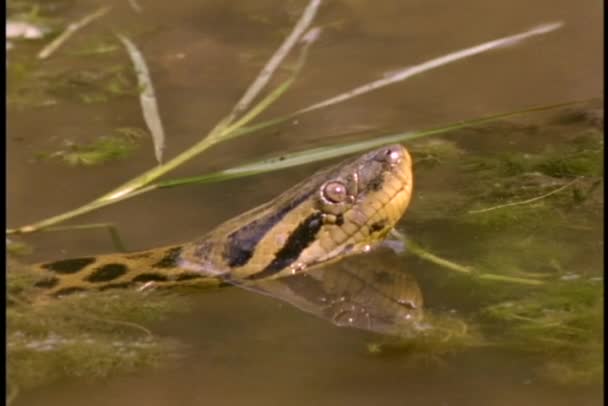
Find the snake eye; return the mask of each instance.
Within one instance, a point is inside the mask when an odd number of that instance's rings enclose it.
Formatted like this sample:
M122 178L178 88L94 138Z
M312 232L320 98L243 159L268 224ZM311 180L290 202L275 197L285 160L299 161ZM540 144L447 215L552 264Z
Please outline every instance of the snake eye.
M322 192L322 197L331 203L340 203L346 200L347 196L347 192L346 187L343 183L336 181L330 181L323 187Z

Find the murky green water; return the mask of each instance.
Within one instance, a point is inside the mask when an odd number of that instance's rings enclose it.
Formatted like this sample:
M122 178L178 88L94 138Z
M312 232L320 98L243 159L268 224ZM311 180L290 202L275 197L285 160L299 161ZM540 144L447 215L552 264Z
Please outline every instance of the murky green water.
M337 106L306 115L292 123L218 147L173 174L183 176L203 173L287 150L296 150L340 140L342 134L415 130L527 107L599 96L602 91L602 4L559 1L489 3L484 1L450 2L385 1L378 4L344 0L325 5L317 20L325 29L297 83L265 116L291 112L401 68L459 49L524 30L543 22L564 21L563 29L517 46L470 58ZM508 346L489 345L418 359L415 353L396 350L373 356L367 344L385 341L372 333L338 328L272 299L232 288L195 296L193 310L149 327L160 336L174 338L186 345L181 357L160 368L115 375L103 380L66 379L19 394L16 405L122 404L295 404L546 405L601 404L603 392L601 381L561 384L541 371L564 354L527 351L525 346L539 346L539 340ZM305 1L265 1L249 2L140 2L144 12L138 15L124 2L115 2L111 15L80 32L48 61L32 61L44 41L18 44L9 52L8 167L8 226L19 226L77 207L155 164L151 145L145 138L133 156L99 166L71 168L55 160L36 160L36 154L64 149L66 140L84 144L124 127L144 127L136 96L114 94L87 78L110 75L107 83L122 84L111 72L129 71L129 61L120 47L107 54L83 56L73 53L102 43L116 46L111 30L129 33L144 53L151 69L168 138L166 155L171 157L196 141L229 110L298 17ZM416 197L398 228L438 255L497 274L514 269L588 282L596 294L603 277L603 116L597 103L577 110L555 111L441 137L439 147L426 141L410 144L416 166ZM115 222L130 250L190 240L203 234L217 223L270 198L323 165L310 166L223 183L172 189L142 196L80 218L77 223ZM399 261L419 279L429 312L464 318L474 329L484 324L478 310L500 301L501 294L516 301L536 296L540 292L498 283L476 283L409 255ZM104 231L43 232L22 238L35 249L28 262L113 251L111 240ZM473 215L467 211L533 198L576 179L577 184L547 200L520 210ZM61 2L56 10L42 9L46 14L72 20L94 9L98 5ZM597 318L590 324L576 326L601 343ZM499 326L483 331L493 342L512 332Z

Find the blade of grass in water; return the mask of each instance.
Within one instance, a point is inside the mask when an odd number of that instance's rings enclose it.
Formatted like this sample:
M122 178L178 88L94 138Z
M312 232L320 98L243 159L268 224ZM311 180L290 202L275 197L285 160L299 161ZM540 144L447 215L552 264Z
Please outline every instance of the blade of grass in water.
M293 71L289 79L268 95L241 118L237 123L233 123L234 113L223 119L200 141L168 162L145 172L122 185L89 203L72 210L29 225L7 230L7 234L24 233L31 233L62 222L139 194L146 190L147 185L201 153L210 147L227 139L229 134L237 129L237 125L244 126L254 119L283 94L295 79L305 61L308 49L313 41L306 41L302 47L297 69Z
M289 35L268 61L254 82L250 86L236 105L231 114L234 116L247 109L251 103L259 93L266 85L275 71L285 58L290 52L300 39L313 21L321 2L320 0L311 0L300 18Z
M402 81L411 77L462 59L495 49L512 46L530 37L545 34L555 30L563 26L563 22L554 22L540 25L524 32L490 41L468 48L464 49L424 62L420 64L397 71L384 78L361 86L331 98L302 109L297 111L294 115L305 113L339 103L383 87Z
M224 135L233 126L227 127L224 124L216 127L208 136L204 138L192 147L175 157L168 162L158 167L148 171L126 183L120 187L97 199L101 203L104 205L110 204L116 201L122 200L124 196L134 192L181 165L215 144L222 142ZM289 87L293 82L292 78L282 84L265 98L252 108L255 114L248 114L238 121L243 125L252 120L281 96Z
M131 40L123 35L117 33L117 36L124 46L132 62L136 75L140 91L139 96L141 106L144 120L150 132L154 147L155 157L159 164L162 163L162 157L165 146L165 135L162 124L153 85L145 59L139 50Z
M485 213L490 211L502 209L519 205L524 205L532 203L546 198L552 195L556 194L569 187L580 180L580 178L576 178L564 185L540 196L539 196L521 201L512 202L508 203L476 210L471 210L466 214L476 214Z
M401 82L411 77L448 64L482 53L492 50L514 45L533 36L545 34L560 28L563 24L559 22L541 25L524 32L501 38L463 49L438 57L410 67L404 68L393 73L384 78L364 84L348 91L338 95L298 110L294 113L258 124L254 126L240 129L234 132L230 137L233 138L246 134L253 130L260 130L264 128L282 123L296 116L343 102L381 88Z
M290 78L285 82L274 90L269 96L265 98L252 108L238 120L232 124L225 126L218 134L222 139L222 141L232 138L232 134L252 120L273 103L291 86L299 74L305 63L310 45L315 41L307 41L302 46L298 60ZM313 29L312 33L317 29Z
M140 4L135 0L128 0L128 2L131 8L137 13L142 13L143 11L143 10Z
M138 195L149 190L146 186L163 175L177 167L215 144L221 142L221 136L214 136L215 132L213 132L193 146L168 162L153 169L129 181L118 188L85 205L81 206L76 209L46 219L39 222L14 229L8 229L6 234L21 234L34 232L104 207ZM259 103L268 106L280 96L288 87L291 81L281 86ZM221 128L216 131L221 133Z
M485 124L499 120L526 114L571 106L591 101L589 99L543 106L534 107L520 111L498 114L476 119L461 121L449 125L422 131L400 133L377 137L367 140L360 141L315 148L265 159L204 175L163 181L151 185L147 190L172 187L187 184L216 182L260 174L330 159L357 153L393 143L401 143L428 136L441 134L460 129Z
M111 9L111 7L102 7L96 11L73 23L70 23L62 33L40 51L37 56L40 59L45 59L49 57L74 34L92 22L108 13Z
M8 234L17 233L27 233L36 231L42 228L47 227L77 216L156 188L158 186L148 186L154 181L215 144L231 138L240 130L234 125L230 126L234 117L234 112L223 120L204 138L192 147L165 164L150 170L124 184L90 203L73 210L28 226L7 230ZM404 139L402 135L386 138L385 142L378 143L373 141L366 145L350 146L344 146L342 150L327 155L324 159L356 152L386 143L403 141L408 138L419 137L423 135L416 133L407 133ZM512 44L530 35L535 35L557 28L555 24L535 29L533 34L525 33L510 37L507 43L501 45ZM255 114L247 114L237 123L243 127L256 116ZM238 135L250 133L263 127L259 125L246 131L241 131ZM426 136L432 133L444 132L459 126L452 126L433 132L427 132ZM266 104L262 102L258 105L267 106L277 99L271 97L272 101ZM303 47L302 55L306 54L309 43ZM261 172L254 168L247 168L247 170L256 173ZM294 79L300 69L296 69L292 76ZM254 106L255 113L259 114L263 108L257 110ZM305 164L306 160L300 162L295 164ZM285 89L292 81L288 81ZM486 44L488 49L493 48ZM270 122L276 123L277 119ZM233 173L229 177L235 177ZM449 62L456 60L452 58ZM280 169L281 165L275 168ZM280 88L276 90L284 91ZM274 96L276 92L269 96Z
M528 113L544 111L588 102L591 100L584 100L537 107L515 112L494 115L483 118L459 122L443 127L417 132L408 132L385 136L363 141L317 148L271 158L200 176L163 181L152 184L148 182L142 182L137 187L117 189L122 192L113 196L107 195L77 209L55 216L34 224L7 230L7 234L27 233L39 230L120 201L125 200L156 189L174 187L187 184L216 182L259 174L356 153L384 145L401 142L432 135L439 134L458 129L473 126ZM269 99L276 99L287 87L279 87L274 94L268 95ZM209 138L204 138L200 144L208 142ZM190 149L183 154L195 152ZM261 103L267 103L264 99ZM156 177L150 179L152 182ZM213 145L209 144L203 147Z
M544 284L545 282L541 280L529 278L525 278L507 275L502 275L480 272L476 269L471 267L466 267L449 260L440 257L426 250L419 245L393 228L391 234L405 243L408 252L422 259L447 270L464 274L477 279L511 283L535 286Z

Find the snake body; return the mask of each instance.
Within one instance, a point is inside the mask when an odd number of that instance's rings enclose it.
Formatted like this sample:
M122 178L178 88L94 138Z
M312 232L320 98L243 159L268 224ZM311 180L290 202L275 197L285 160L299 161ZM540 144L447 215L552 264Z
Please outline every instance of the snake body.
M313 271L321 266L355 254L366 252L382 241L402 216L409 203L413 186L412 161L406 149L400 145L390 145L367 153L359 157L322 170L268 202L221 224L201 238L191 242L130 253L118 253L62 260L34 265L41 275L36 285L47 296L60 296L75 292L136 286L149 282L159 287L180 284L212 285L235 284L247 287L292 275L299 275Z

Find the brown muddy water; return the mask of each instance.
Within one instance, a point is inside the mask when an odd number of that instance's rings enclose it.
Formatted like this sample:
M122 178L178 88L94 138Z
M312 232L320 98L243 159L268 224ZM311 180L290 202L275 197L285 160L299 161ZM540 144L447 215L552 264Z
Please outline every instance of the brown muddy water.
M563 21L562 29L515 46L466 59L350 101L300 117L297 121L216 147L170 176L193 176L271 155L340 141L386 133L424 129L473 118L535 106L602 96L602 2L543 1L377 1L326 1L316 20L324 29L296 83L263 117L288 113L405 67L463 48L522 31L544 22ZM412 353L369 354L367 344L383 340L375 334L337 327L269 298L232 288L197 296L192 311L149 327L156 333L187 344L181 357L164 367L114 374L105 380L67 379L20 393L14 405L199 405L313 404L384 405L601 405L604 389L601 380L572 384L544 378L536 372L556 354L539 355L519 348L492 346L456 351L411 365ZM111 13L76 35L48 61L33 61L44 41L18 42L7 54L9 70L8 139L8 226L21 226L72 209L95 198L155 164L152 147L146 138L131 157L92 167L70 167L57 160L36 159L38 153L64 149L66 141L85 144L120 127L144 127L136 96L110 94L88 104L82 97L92 87L56 86L63 78L130 63L111 31L127 32L143 51L150 68L167 136L166 156L172 157L197 140L228 112L295 22L306 3L302 1L139 1L143 11L136 14L127 2L114 2ZM549 185L543 190L536 181L533 197L565 183L569 176L580 176L582 185L602 183L589 198L578 205L564 202L492 227L465 219L467 210L523 199L518 193L492 194L522 180L510 172L488 172L490 158L568 156L583 143L603 146L602 102L576 110L555 111L434 138L448 143L451 153L432 155L426 142L410 143L416 167L415 197L398 228L437 254L472 266L482 262L498 273L498 262L537 273L549 269L579 278L603 280L603 160L599 172L584 165L551 173L545 160L533 169ZM322 163L223 183L177 188L141 196L74 220L74 224L113 222L131 251L194 239L218 223L269 199L326 164ZM489 299L473 289L494 290L494 285L469 285L436 266L406 255L402 265L419 279L429 311L455 313L469 320ZM42 232L17 238L35 250L24 261L33 262L113 251L112 243L104 231ZM95 9L102 3L61 1L41 11L71 21ZM74 52L101 42L119 47L114 52L87 57ZM19 75L10 69L13 63L22 66ZM487 199L479 203L470 196Z

